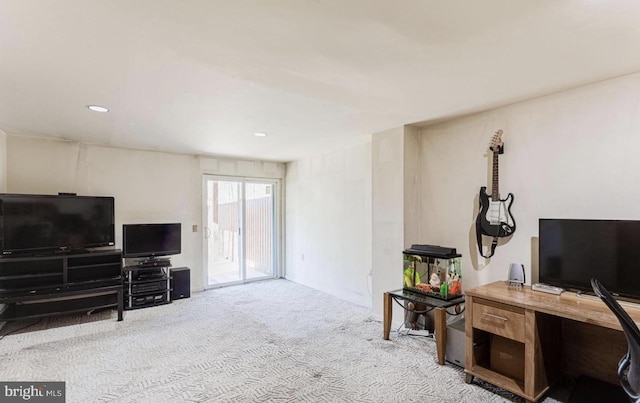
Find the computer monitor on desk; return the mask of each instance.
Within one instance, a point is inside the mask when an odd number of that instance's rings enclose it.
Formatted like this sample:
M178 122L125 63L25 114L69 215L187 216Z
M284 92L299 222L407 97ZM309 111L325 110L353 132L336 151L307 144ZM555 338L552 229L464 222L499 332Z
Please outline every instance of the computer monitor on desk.
M592 293L591 278L598 278L614 295L629 298L640 303L640 221L623 220L563 219L539 219L539 282L567 289Z

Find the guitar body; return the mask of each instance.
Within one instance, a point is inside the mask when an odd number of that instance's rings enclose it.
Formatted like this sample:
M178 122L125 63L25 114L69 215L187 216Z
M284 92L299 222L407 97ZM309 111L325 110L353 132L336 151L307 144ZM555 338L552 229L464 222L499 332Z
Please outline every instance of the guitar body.
M516 225L510 210L514 197L510 192L506 199L501 199L494 201L486 192L486 187L480 187L479 198L479 213L475 224L480 227L480 232L484 235L495 237L506 237L512 235L515 231Z

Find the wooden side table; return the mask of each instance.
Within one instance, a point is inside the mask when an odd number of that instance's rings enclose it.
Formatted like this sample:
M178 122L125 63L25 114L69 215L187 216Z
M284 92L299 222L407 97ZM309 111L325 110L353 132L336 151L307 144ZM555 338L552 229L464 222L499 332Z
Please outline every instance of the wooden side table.
M389 340L392 318L392 301L395 301L402 306L401 301L409 301L418 304L422 304L434 310L434 318L435 322L434 326L438 361L439 365L444 365L445 361L446 345L446 309L452 307L457 307L464 303L465 299L464 295L450 300L445 300L416 293L409 292L401 289L384 293L383 310L383 340ZM462 310L451 314L461 314Z

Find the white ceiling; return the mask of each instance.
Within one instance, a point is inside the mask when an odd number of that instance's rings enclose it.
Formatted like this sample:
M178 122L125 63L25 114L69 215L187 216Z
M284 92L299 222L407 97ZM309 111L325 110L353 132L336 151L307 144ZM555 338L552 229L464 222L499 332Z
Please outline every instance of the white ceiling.
M410 123L431 121L481 110L625 74L640 71L640 1L634 0L401 0L19 0L0 0L0 126L6 133L55 137L113 146L280 161L288 161L362 141L372 133ZM111 109L106 115L87 111L86 104L99 104ZM255 131L268 132L266 139L253 137Z

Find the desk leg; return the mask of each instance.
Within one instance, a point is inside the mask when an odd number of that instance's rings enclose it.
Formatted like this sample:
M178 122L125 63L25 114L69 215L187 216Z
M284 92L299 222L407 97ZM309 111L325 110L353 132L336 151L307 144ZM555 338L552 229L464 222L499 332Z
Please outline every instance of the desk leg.
M389 340L392 318L392 296L388 293L384 293L383 306L383 340Z
M445 365L446 339L446 310L443 308L435 308L435 312L434 316L435 324L434 324L436 336L436 342L438 363L441 365Z

